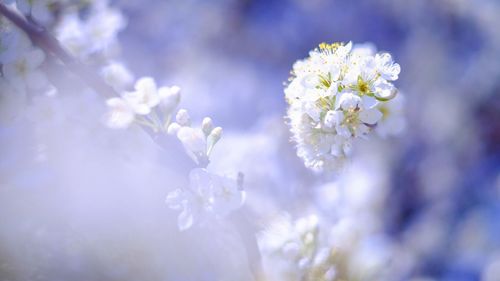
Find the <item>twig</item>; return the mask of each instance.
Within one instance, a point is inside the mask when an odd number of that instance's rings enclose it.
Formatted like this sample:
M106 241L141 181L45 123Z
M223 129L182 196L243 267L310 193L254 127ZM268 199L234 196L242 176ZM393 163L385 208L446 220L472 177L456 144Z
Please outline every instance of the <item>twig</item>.
M93 71L88 67L80 62L68 53L52 35L44 28L28 21L16 12L7 7L4 3L0 3L0 13L8 19L15 25L26 33L34 43L46 52L52 54L60 60L69 70L97 92L101 94L109 97L118 95L114 89L107 84Z

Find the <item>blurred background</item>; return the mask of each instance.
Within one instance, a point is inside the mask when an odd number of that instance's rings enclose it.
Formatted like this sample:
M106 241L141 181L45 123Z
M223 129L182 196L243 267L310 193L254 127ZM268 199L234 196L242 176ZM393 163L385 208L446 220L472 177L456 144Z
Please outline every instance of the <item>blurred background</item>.
M348 280L500 280L500 30L500 2L496 0L359 0L246 0L180 1L118 0L109 4L121 11L128 24L118 35L120 59L137 77L152 76L161 85L178 85L183 89L180 107L188 109L194 121L209 115L225 131L215 151L209 168L215 171L240 171L244 173L247 202L242 213L233 218L249 235L264 232L274 219L286 213L291 220L310 214L318 216L326 247L341 247L346 262L336 264L338 275ZM223 221L181 232L177 230L177 213L163 204L167 192L185 184L189 160L156 146L141 130L112 131L103 127L100 120L104 107L103 99L92 92L60 94L57 100L33 99L22 112L23 117L0 125L0 280L257 280L251 264L262 264L268 280L297 280L278 276L275 257L270 257L260 243L261 255L250 252L240 232ZM381 51L390 52L403 69L396 84L404 98L405 131L398 136L383 139L376 137L356 143L354 158L344 172L334 176L317 175L307 170L296 155L284 118L286 111L283 88L294 62L307 56L320 42L372 43Z

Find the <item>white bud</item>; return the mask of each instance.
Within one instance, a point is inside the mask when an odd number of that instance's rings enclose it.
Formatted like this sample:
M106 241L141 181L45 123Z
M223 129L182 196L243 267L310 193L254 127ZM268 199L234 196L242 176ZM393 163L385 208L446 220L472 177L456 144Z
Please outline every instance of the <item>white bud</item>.
M176 135L179 130L182 127L177 123L174 122L170 124L167 129L167 133L171 135Z
M222 134L223 131L221 127L215 127L211 132L209 136L209 138L211 138L214 144L221 138Z
M207 138L207 155L210 155L211 151L212 151L214 146L218 141L221 137L222 133L222 128L220 127L215 127L210 133Z
M202 122L202 130L207 137L212 131L213 129L213 123L211 118L207 117L205 117Z
M176 120L179 125L184 126L189 126L190 124L190 117L186 109L180 109L176 115Z

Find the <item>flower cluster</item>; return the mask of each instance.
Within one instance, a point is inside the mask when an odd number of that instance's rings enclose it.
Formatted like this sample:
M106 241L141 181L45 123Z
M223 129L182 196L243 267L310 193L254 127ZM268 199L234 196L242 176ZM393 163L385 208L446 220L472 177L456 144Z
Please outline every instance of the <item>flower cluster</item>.
M397 80L400 72L400 66L393 62L391 55L386 53L375 53L374 49L367 46L357 46L353 48L352 43L344 44L339 43L331 44L322 43L318 48L310 52L310 56L304 60L298 61L294 64L292 72L293 76L285 91L286 100L289 104L288 117L293 139L297 145L297 153L304 161L306 166L315 170L333 170L341 167L344 161L351 151L352 141L356 138L365 136L375 128L383 116L378 106L382 103L389 103L397 94L397 90L391 82Z
M181 231L188 229L196 222L201 223L211 215L218 217L225 217L233 211L241 207L245 199L245 192L242 187L243 175L240 173L236 179L231 177L215 175L202 168L196 168L191 171L189 177L190 181L189 188L177 189L169 193L165 201L171 209L182 210L178 218L178 226Z

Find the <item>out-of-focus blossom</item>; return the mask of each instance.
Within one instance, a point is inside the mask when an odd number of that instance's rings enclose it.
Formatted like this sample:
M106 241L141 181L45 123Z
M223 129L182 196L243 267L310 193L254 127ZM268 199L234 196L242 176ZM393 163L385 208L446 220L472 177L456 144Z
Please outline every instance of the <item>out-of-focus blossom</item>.
M206 169L196 168L190 172L189 178L190 182L189 187L172 191L167 196L166 202L170 208L181 211L178 218L178 226L181 231L186 230L196 223L202 223L208 217L212 216L218 218L223 218L241 206L245 199L245 193L242 187L241 179L235 179L210 173Z
M180 100L180 90L177 86L169 87L162 87L158 88L153 78L149 77L141 77L135 84L135 91L129 92L124 92L121 97L112 98L107 101L109 111L106 117L106 124L112 128L127 128L134 120L139 124L147 127L155 132L166 132L169 125L172 113ZM127 70L119 65L112 65L103 70L103 74L111 84L115 83L116 87L123 87L128 84L130 78Z
M132 73L121 63L117 62L112 62L101 69L101 74L107 83L112 86L115 90L120 92L125 90L130 87L133 82L134 78Z
M45 59L45 55L43 51L33 46L27 36L25 35L15 28L12 27L1 31L0 46L0 64L2 64L2 70L4 78L17 90L23 92L29 89L41 89L46 86L48 83L45 75L39 68Z
M90 6L90 15L83 20L77 11L70 11L64 14L61 20L55 28L56 36L67 49L73 54L83 59L87 59L90 56L95 54L106 55L116 43L116 39L117 33L125 27L126 23L125 19L118 10L109 7L108 1L97 1Z
M107 126L111 128L115 128L119 129L128 127L135 119L135 113L133 109L130 104L126 100L119 98L111 98L106 101L107 106L109 107L109 111L105 121Z

